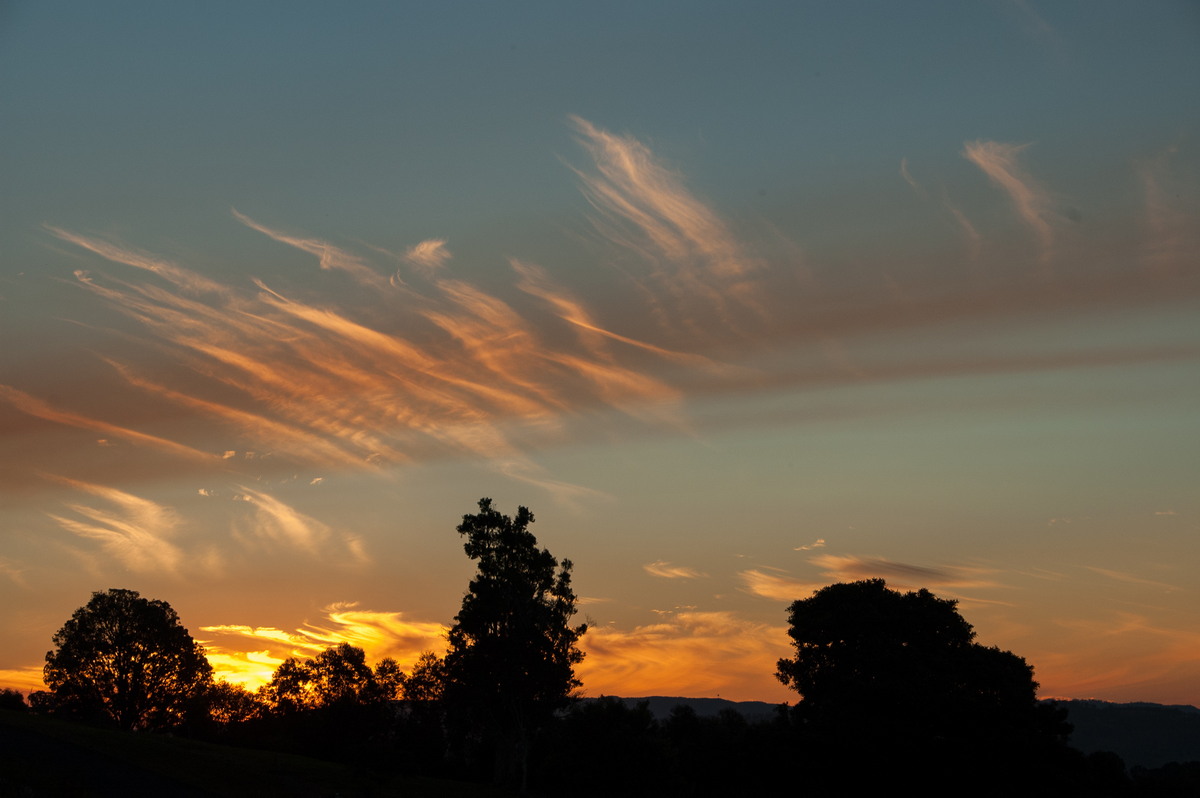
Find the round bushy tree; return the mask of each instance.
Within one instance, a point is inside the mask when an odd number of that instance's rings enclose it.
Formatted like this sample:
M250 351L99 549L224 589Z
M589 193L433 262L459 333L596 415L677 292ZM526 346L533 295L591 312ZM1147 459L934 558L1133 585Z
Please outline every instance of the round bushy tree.
M1054 763L1064 749L1069 728L1052 706L1038 704L1032 666L1016 654L976 643L973 628L957 611L956 601L938 598L925 589L903 593L889 589L881 578L827 586L789 606L789 626L796 656L778 660L777 677L802 695L794 713L814 755L814 776L826 771L832 785L852 776L862 788L874 779L923 779L927 787L937 781L943 789L968 772L987 773L996 794L1018 794ZM874 768L864 770L857 765L872 759Z
M43 679L52 692L57 713L104 718L125 730L165 729L179 724L189 711L202 706L212 685L212 670L202 647L194 641L172 608L165 601L144 599L133 590L114 589L94 593L86 605L78 609L53 638L56 649L47 653Z

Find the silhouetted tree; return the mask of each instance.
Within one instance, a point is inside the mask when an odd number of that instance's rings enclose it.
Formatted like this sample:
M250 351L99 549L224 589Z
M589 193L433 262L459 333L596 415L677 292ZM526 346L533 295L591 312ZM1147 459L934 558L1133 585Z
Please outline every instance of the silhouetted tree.
M24 696L20 691L8 688L0 689L0 709L20 711L24 711L28 709Z
M537 786L551 794L564 792L562 785L569 784L570 795L589 796L668 795L666 788L670 783L671 767L667 746L646 700L630 707L619 698L602 696L598 699L577 701L556 722L544 745L536 752L539 766L534 768L538 781ZM585 779L579 775L581 755L591 764Z
M402 687L402 695L405 701L412 705L424 704L440 701L443 696L446 680L445 661L431 651L424 651L418 658L410 674L405 677Z
M269 683L260 688L258 698L266 708L265 716L257 725L260 738L269 740L273 747L336 760L365 762L380 759L393 740L399 719L398 697L406 678L393 658L384 659L373 668L367 663L364 649L342 642L307 659L289 658L279 665Z
M307 659L289 658L279 665L268 684L261 688L260 697L275 713L285 715L304 710L341 706L377 704L397 699L405 678L393 658L384 659L373 669L367 664L363 649L344 642Z
M957 613L955 601L940 599L926 590L902 594L887 588L883 579L831 585L789 606L789 634L797 651L794 659L779 659L777 677L801 694L805 719L833 726L844 720L857 724L864 713L880 710L896 716L897 721L909 725L915 714L940 713L937 707L954 689L971 689L960 677L961 663L975 636L971 626Z
M374 670L374 677L375 687L379 700L387 702L402 699L405 682L407 678L396 661L392 658L386 658L378 662Z
M295 657L289 657L277 667L270 681L259 689L258 694L259 698L275 715L289 715L315 706L310 685L310 676L305 662Z
M403 679L401 693L404 710L404 719L399 729L398 759L407 767L429 773L440 773L446 762L447 745L443 697L446 679L444 661L430 650L420 655L410 671Z
M172 608L165 601L144 599L133 590L112 589L94 593L88 604L78 610L53 637L56 650L47 653L43 679L55 696L55 712L107 719L126 730L162 729L178 725L189 712L200 710L211 686L212 670L201 646L194 641Z
M535 732L550 720L556 711L566 706L571 693L579 684L573 669L584 657L576 644L587 625L571 626L577 603L570 582L572 563L566 559L560 565L548 550L538 548L536 538L527 528L535 519L528 509L520 506L514 519L495 511L489 498L482 498L477 514L464 515L457 531L466 537L465 552L479 565L449 635L449 649L445 659L445 699L460 732L491 748L495 760L494 777L497 782L526 781L529 744Z
M53 692L46 690L40 690L29 693L27 700L30 710L34 713L40 715L49 716L54 715L57 707L57 701Z
M210 719L223 726L241 723L257 717L263 712L263 706L255 694L241 685L223 681L215 681L208 692L207 701Z
M372 668L366 663L364 650L344 642L337 646L327 649L306 662L306 670L314 701L317 706L349 705L374 703L382 699Z
M1053 750L1065 750L1066 726L1055 712L1038 706L1032 668L1018 655L974 643L975 631L957 611L956 601L938 598L926 590L903 593L888 589L882 578L828 586L789 606L789 632L797 655L778 661L777 678L802 694L796 714L815 745L828 747L826 761L833 763L852 746L854 758L870 755L889 762L890 777L934 773L950 782L965 770L993 772L993 788L1013 789L1013 782L1053 759Z

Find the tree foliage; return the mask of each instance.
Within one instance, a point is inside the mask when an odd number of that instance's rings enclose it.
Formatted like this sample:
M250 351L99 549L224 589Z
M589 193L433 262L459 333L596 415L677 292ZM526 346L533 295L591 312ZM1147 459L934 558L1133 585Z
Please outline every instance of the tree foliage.
M43 679L53 693L56 712L105 718L125 730L164 729L179 724L189 712L201 708L211 686L212 671L202 647L194 641L172 608L165 601L144 599L133 590L112 589L94 593L89 603L77 610L52 639L57 648L47 653Z
M800 693L805 716L825 725L875 715L878 723L892 717L910 731L915 725L928 730L948 724L957 726L984 713L990 720L1033 711L1037 686L1030 666L1018 655L974 643L974 629L957 611L957 601L938 598L927 590L903 593L888 589L882 578L856 582L831 585L790 606L789 633L796 651L795 658L779 660L777 677Z
M256 695L241 685L221 680L214 682L209 691L207 700L210 719L219 725L228 726L246 722L260 715L262 707Z
M401 692L404 699L411 707L433 704L442 699L446 680L445 665L443 659L430 650L420 654L410 673L403 679Z
M530 736L568 702L571 693L579 684L573 669L584 657L577 644L587 625L571 626L577 601L571 587L571 560L564 560L561 566L528 529L535 517L526 507L520 507L514 519L497 512L488 498L482 498L477 513L465 515L456 530L465 537L464 552L479 565L448 637L450 646L445 659L445 698L460 721L481 733L496 752L496 780L511 780L525 764Z
M9 688L0 689L0 709L19 711L24 711L28 708L23 694L17 690Z
M957 611L956 601L937 598L927 590L903 593L888 589L881 578L828 586L789 606L789 633L797 653L778 662L777 678L802 694L795 711L810 739L827 750L826 761L836 768L847 763L838 757L870 755L887 762L893 775L908 767L915 773L935 771L952 782L956 771L995 769L1009 779L1028 778L1031 768L1047 765L1062 750L1068 730L1052 706L1038 705L1032 667L1016 654L976 643L973 628ZM1017 789L1013 782L1005 782L1004 789ZM1014 767L1018 761L1027 769L1023 773Z
M275 713L285 715L304 710L379 704L399 698L405 677L394 660L385 658L373 669L366 661L363 649L344 642L337 646L329 648L309 659L289 658L279 665L268 684L261 689L260 696Z

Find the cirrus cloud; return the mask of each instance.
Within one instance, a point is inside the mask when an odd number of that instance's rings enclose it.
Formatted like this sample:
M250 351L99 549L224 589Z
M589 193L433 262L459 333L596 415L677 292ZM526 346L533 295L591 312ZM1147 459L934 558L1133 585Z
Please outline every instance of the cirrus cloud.
M697 579L708 575L691 567L675 565L666 561L659 560L642 566L645 571L653 576L671 579Z

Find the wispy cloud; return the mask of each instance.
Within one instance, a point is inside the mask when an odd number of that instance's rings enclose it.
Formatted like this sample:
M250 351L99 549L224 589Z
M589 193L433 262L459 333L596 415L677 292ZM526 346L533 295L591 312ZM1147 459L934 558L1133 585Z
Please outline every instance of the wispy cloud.
M1058 621L1057 645L1040 656L1037 662L1037 675L1045 695L1091 696L1116 700L1138 700L1148 686L1175 683L1181 686L1193 684L1195 671L1200 664L1200 634L1191 628L1180 628L1154 621L1142 613L1119 611L1100 618L1063 618Z
M760 285L752 277L763 265L747 253L723 220L685 188L680 176L661 165L645 145L631 137L612 134L579 117L571 117L581 143L592 157L596 172L577 170L586 194L601 215L595 222L610 240L641 256L649 268L655 296L670 295L671 307L659 307L661 319L682 323L690 334L710 332L695 314L705 313L707 322L714 313L728 330L746 322L743 312L761 313Z
M60 239L92 252L109 261L148 271L193 294L224 294L229 290L223 285L163 258L132 248L124 246L93 236L86 236L46 224L46 229Z
M790 602L808 597L811 593L825 585L810 581L795 579L776 569L748 569L739 573L747 591L761 597L781 601Z
M950 202L948 198L943 198L943 206L951 214L962 233L966 243L969 262L976 265L979 261L982 253L983 239L975 226L962 210Z
M1024 171L1019 162L1019 155L1031 145L978 140L964 145L963 155L983 171L985 175L1008 194L1018 215L1035 233L1042 247L1043 263L1047 262L1054 242L1054 232L1046 217L1050 216L1051 202L1048 193Z
M445 240L437 239L430 239L421 242L406 251L405 258L408 262L423 269L427 274L431 274L441 268L451 257L451 252L447 249Z
M642 566L647 573L653 576L671 579L693 579L705 577L708 575L691 567L675 565L669 562L660 560Z
M330 528L325 524L301 513L272 496L243 486L241 490L247 501L254 505L255 511L253 522L243 527L238 536L248 542L250 538L303 551L315 556L330 536Z
M843 582L874 578L885 578L895 587L907 589L926 587L957 588L994 586L995 582L986 576L989 572L982 568L945 566L933 567L904 563L881 558L826 554L812 557L811 562L823 569L823 575L834 581Z
M825 547L826 545L826 539L820 538L811 543L798 546L793 548L794 551L807 551Z
M918 183L909 171L907 157L901 159L900 166L900 175L905 181L919 196L924 197L928 194L925 188Z
M1085 566L1088 570L1113 580L1131 584L1154 588L1161 591L1174 592L1181 590L1179 586L1157 580L1148 579L1133 573L1091 566Z
M345 250L320 239L288 234L268 227L233 209L232 215L246 226L279 242L288 245L317 257L321 269L341 271L348 274L356 280L371 287L381 287L386 283L378 273L363 263L361 259Z
M788 655L786 629L752 621L731 612L686 611L667 615L658 623L623 630L612 627L594 627L582 640L581 645L587 656L577 670L589 695L616 694L631 696L658 695L717 695L734 700L763 699L762 675L772 673L779 658Z
M16 562L8 558L0 557L0 575L8 578L15 584L21 587L26 587L26 581L23 575L26 569L22 567Z
M233 537L247 549L294 551L312 557L330 558L351 564L362 564L369 560L363 541L358 536L337 532L327 524L303 513L270 494L241 485L239 497L252 511L251 517L234 520Z
M206 633L202 640L217 677L255 689L269 681L275 669L288 657L310 658L324 649L346 643L362 648L371 662L391 657L404 669L409 669L423 651L432 650L439 653L445 649L447 628L443 624L408 620L403 613L361 609L352 601L325 606L320 620L291 631L274 628L233 624L204 626L199 630Z
M99 542L107 554L132 571L174 574L178 572L183 561L183 552L172 540L180 523L179 515L170 508L116 489L56 476L48 478L72 488L95 496L110 504L111 510L81 504L69 504L68 508L75 516L47 514L63 528L78 536Z
M1177 295L1179 286L1155 286L1138 269L1098 277L1093 269L1061 269L1053 285L1024 277L986 282L943 270L934 278L900 275L872 286L814 264L801 281L793 258L766 260L643 142L574 117L571 124L591 162L575 169L603 236L597 268L612 269L603 292L592 292L593 280L505 255L512 278L472 282L441 238L427 238L401 254L335 245L319 235L281 231L234 210L240 224L314 257L317 263L286 274L219 283L173 260L99 237L47 226L52 234L115 272L78 270L75 284L124 318L90 332L118 345L102 347L113 381L74 393L68 403L15 380L0 386L0 401L47 422L86 430L111 443L127 443L190 460L190 466L234 474L247 485L264 469L357 469L386 474L393 467L449 458L470 458L573 502L584 490L547 474L534 460L542 448L611 433L703 434L706 425L763 423L763 417L738 411L720 418L710 397L845 384L1106 366L1197 357L1200 350L1188 345L1007 353L990 346L896 359L887 347L856 346L898 330L924 331L945 323L974 323ZM1019 166L1022 146L983 141L967 144L963 153L1006 193L1059 269L1063 247L1050 254L1049 197ZM976 258L984 235L949 204ZM122 406L91 399L117 389L138 399ZM258 451L254 461L217 453ZM405 279L388 283L397 261ZM345 277L372 290L347 290ZM902 176L917 183L902 160Z
M1143 223L1146 233L1142 256L1145 268L1156 277L1171 277L1179 274L1200 245L1200 234L1195 223L1197 209L1194 202L1189 204L1181 198L1185 196L1178 170L1171 167L1179 151L1179 144L1172 144L1153 156L1145 159L1137 165L1137 175L1142 187L1144 204Z
M721 369L701 356L677 352L600 328L578 302L568 307L565 291L553 295L550 283L531 266L520 267L524 287L559 310L576 333L552 341L531 319L507 302L463 280L442 276L434 267L449 258L443 242L430 240L410 250L409 260L429 272L424 297L412 291L378 294L380 307L343 309L301 300L254 279L257 293L226 287L203 300L148 284L136 284L80 273L80 283L154 334L145 344L171 353L202 379L177 388L140 373L114 356L105 358L126 384L213 420L252 445L280 456L309 463L358 467L464 452L503 464L503 468L563 491L571 487L546 479L512 442L508 428L514 425L543 434L576 407L599 404L660 424L678 392L606 349L613 341L689 368ZM59 411L17 388L8 388L0 397L44 418L181 451L188 447L106 422ZM325 269L347 271L364 280L365 262L317 239L282 234L235 212L244 224L320 257ZM60 237L121 262L160 262L59 230ZM365 322L367 316L401 320L397 328L385 331ZM168 282L190 284L189 271L172 264ZM396 302L412 306L409 314L378 313ZM207 380L221 390L196 390Z
M44 665L32 665L22 668L8 668L0 669L0 686L18 690L27 693L46 689L43 679L43 671Z
M778 658L787 654L786 630L748 620L734 613L687 611L665 613L659 622L625 631L612 627L592 627L580 643L587 656L578 671L588 694L650 695L655 694L721 695L730 698L762 698L761 675L772 671ZM346 642L364 648L369 662L392 656L407 671L422 651L445 651L447 628L442 624L409 620L403 613L365 610L352 603L330 605L323 610L321 619L293 630L232 624L203 626L198 637L205 646L217 677L255 689L268 681L276 668L288 657L308 658L331 646Z
M193 461L210 461L216 458L211 454L158 436L145 433L67 410L60 409L47 402L11 386L0 384L0 398L8 402L17 409L29 415L59 424L88 430L123 439L135 444L147 446Z

